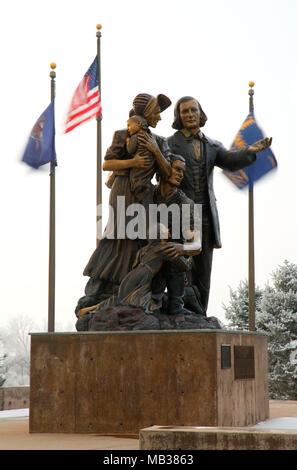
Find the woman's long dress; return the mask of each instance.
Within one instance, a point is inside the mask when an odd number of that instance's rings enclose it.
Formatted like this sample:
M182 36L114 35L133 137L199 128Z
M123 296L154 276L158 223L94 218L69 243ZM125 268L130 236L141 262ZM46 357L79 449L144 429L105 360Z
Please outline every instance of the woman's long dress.
M78 313L80 309L94 305L103 300L117 293L119 285L123 279L132 269L138 250L148 243L146 238L139 238L131 239L127 237L117 238L120 228L117 221L120 220L120 226L126 228L129 221L136 216L126 216L126 209L131 204L139 202L131 190L129 175L129 170L120 170L115 172L115 178L110 193L109 204L113 211L114 215L113 219L114 223L114 238L109 238L112 225L112 220L109 218L104 234L83 272L84 275L90 278L85 288L85 296L79 299L75 312ZM128 159L132 157L128 155L126 148L126 140L129 132L125 129L114 132L112 144L108 149L105 156L105 160L120 159ZM159 136L153 135L163 155L166 159L170 159L172 153L165 138ZM118 196L124 196L124 204L118 207Z
M126 208L131 204L137 202L134 195L131 191L129 177L129 170L120 170L115 172L115 178L110 192L109 205L113 211L109 218L103 236L85 268L83 274L90 277L85 289L85 296L80 299L76 308L76 314L81 308L93 305L115 293L121 281L131 270L138 250L147 243L145 239L130 239L126 237L119 239L117 238L119 230L118 220L125 234L125 228L132 217L126 216ZM125 145L127 134L126 130L115 131L111 145L108 149L105 156L105 160L118 159L126 159L131 158L127 153L125 149ZM123 196L120 207L118 207L118 196ZM114 238L110 238L112 226L114 229Z

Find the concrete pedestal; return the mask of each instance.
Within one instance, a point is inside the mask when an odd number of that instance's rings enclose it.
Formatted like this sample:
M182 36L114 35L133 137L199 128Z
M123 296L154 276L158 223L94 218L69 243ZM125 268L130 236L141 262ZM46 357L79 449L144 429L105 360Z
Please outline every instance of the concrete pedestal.
M218 450L222 451L229 450L273 450L297 450L297 430L271 429L260 429L256 427L242 428L213 428L201 427L197 428L191 427L179 427L168 429L170 427L154 426L140 431L140 450Z
M231 332L223 330L191 330L187 331L162 331L55 333L35 333L31 335L30 426L30 432L122 434L138 434L141 429L154 425L171 426L244 426L254 424L269 417L267 365L267 340L265 335L246 332Z

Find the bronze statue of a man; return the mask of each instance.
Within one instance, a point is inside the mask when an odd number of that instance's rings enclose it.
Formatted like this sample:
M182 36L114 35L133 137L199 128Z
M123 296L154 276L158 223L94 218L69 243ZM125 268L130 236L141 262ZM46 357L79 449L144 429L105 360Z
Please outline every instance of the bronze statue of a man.
M193 265L189 282L198 288L199 302L203 309L206 316L209 296L213 249L221 247L220 231L218 214L213 186L213 172L215 165L225 170L236 171L252 164L256 159L256 153L263 151L271 145L271 139L266 138L245 149L238 151L227 151L220 142L211 139L202 133L201 129L207 121L207 117L198 101L190 96L184 96L176 104L174 112L174 120L172 127L177 130L167 141L173 153L184 156L186 164L185 174L181 187L185 194L197 204L202 204L202 250L200 254L193 257Z
M175 155L171 157L171 174L168 180L161 176L159 183L155 188L154 193L154 201L159 207L163 204L169 208L175 206L179 208L179 215L176 220L174 214L168 214L168 227L171 234L171 240L176 242L174 245L177 253L181 254L181 252L187 257L191 257L198 254L201 250L201 239L199 215L195 210L195 204L184 192L179 189L184 177L186 167L184 158L179 155ZM184 307L184 302L183 298L185 293L186 273L190 268L192 261L188 258L189 263L186 269L182 269L171 260L164 263L160 275L154 280L153 287L154 294L166 286L167 290L167 314L172 315L185 315L192 314L192 311ZM191 243L188 243L187 235L190 235ZM179 234L176 240L175 231ZM183 232L186 227L187 234Z

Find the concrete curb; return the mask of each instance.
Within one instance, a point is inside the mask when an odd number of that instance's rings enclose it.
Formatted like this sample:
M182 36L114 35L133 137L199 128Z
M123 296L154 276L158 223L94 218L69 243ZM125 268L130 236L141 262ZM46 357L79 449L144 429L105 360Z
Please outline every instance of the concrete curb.
M200 428L190 427L183 427L172 428L161 426L154 426L140 431L140 449L143 450L243 450L297 450L297 430L292 430L243 428L236 429L232 428L210 428L204 427Z

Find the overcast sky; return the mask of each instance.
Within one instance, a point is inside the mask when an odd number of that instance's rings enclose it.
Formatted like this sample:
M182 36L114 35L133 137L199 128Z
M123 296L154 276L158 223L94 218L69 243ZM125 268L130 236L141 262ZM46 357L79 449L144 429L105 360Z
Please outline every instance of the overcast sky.
M49 170L48 165L35 172L19 161L33 124L50 102L50 62L56 62L56 143L58 166L56 173L56 329L76 328L74 311L78 298L82 296L87 279L81 274L95 247L96 239L96 124L94 119L63 136L61 130L73 92L96 55L96 23L102 23L101 55L103 123L103 155L110 144L114 130L124 128L134 95L143 92L152 94L165 93L174 103L162 115L162 119L155 131L161 136L172 135L173 105L182 96L190 94L199 100L208 117L204 131L206 135L220 141L228 148L248 112L248 81L255 81L254 105L256 118L265 135L273 137L272 149L278 161L278 169L255 185L255 242L256 284L264 286L273 270L286 259L297 264L296 177L297 172L295 136L297 97L297 2L293 0L229 0L141 1L91 0L64 2L58 0L1 2L0 18L1 62L1 126L2 166L0 187L1 197L1 295L0 326L13 316L26 315L43 324L47 322L48 288ZM214 181L220 219L223 248L214 252L211 293L208 314L224 320L222 304L229 302L229 287L236 288L241 280L248 277L248 193L237 189L217 167ZM107 206L109 191L104 185L103 201Z

